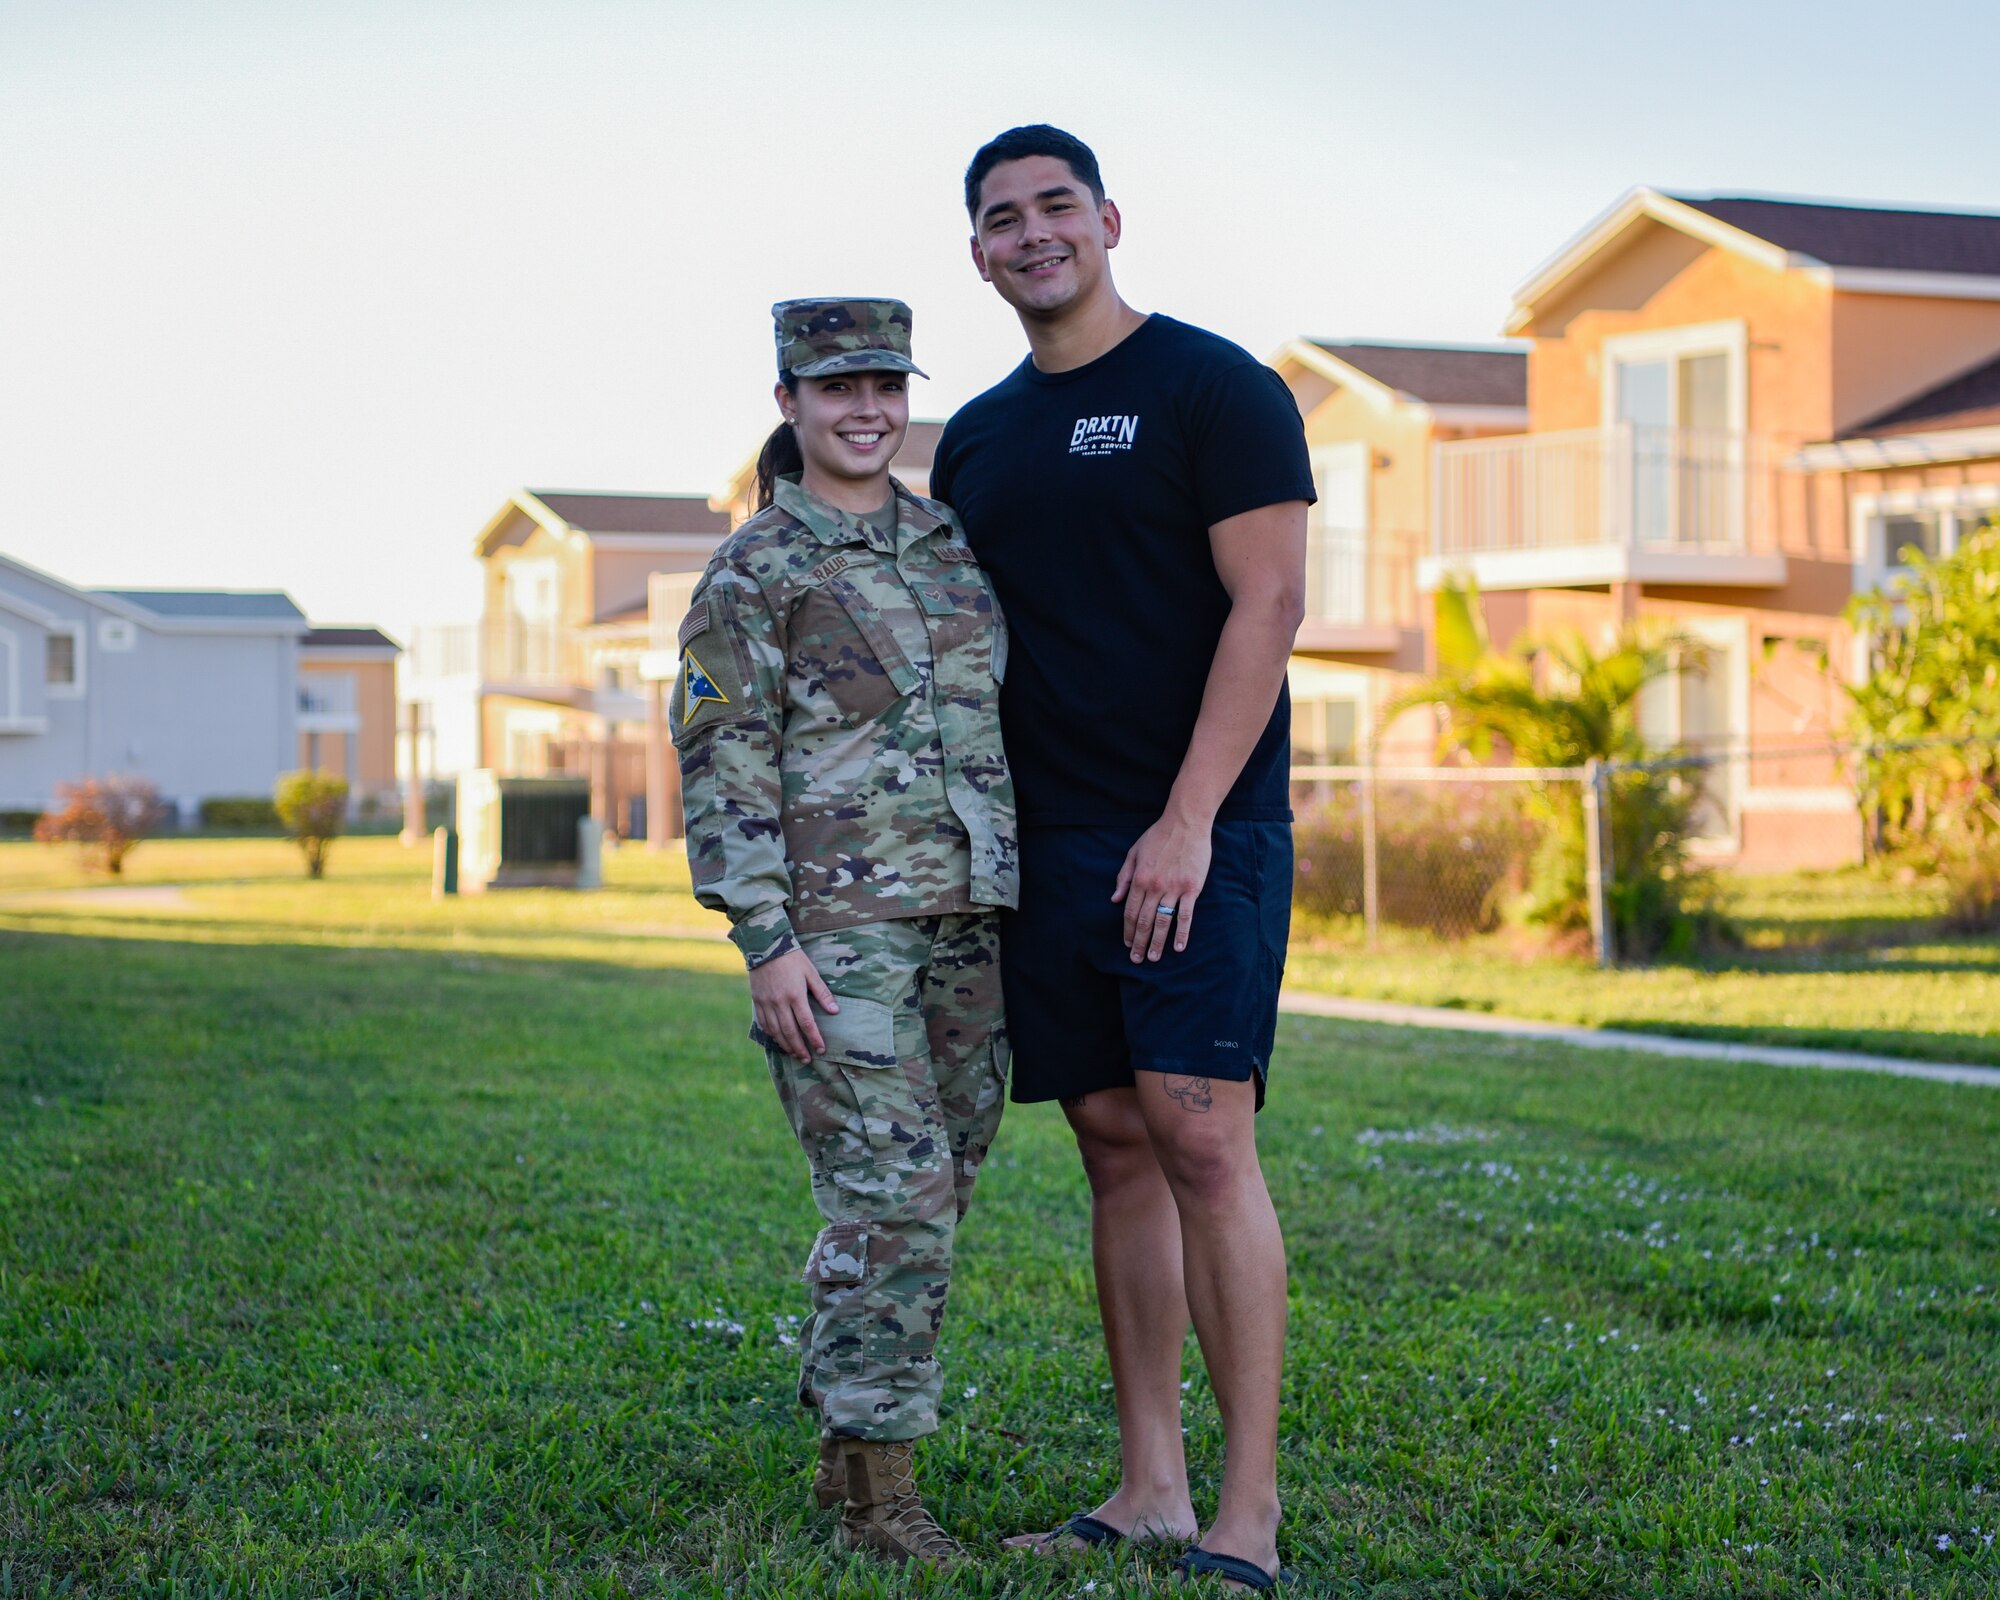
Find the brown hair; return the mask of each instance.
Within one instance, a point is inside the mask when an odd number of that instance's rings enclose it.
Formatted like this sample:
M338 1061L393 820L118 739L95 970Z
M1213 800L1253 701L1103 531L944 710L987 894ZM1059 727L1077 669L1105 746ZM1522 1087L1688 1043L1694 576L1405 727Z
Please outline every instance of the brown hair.
M755 496L753 511L760 512L773 504L777 478L804 470L804 459L794 425L781 421L767 438L759 453L755 470ZM797 394L797 379L789 369L781 369L778 380L789 394Z

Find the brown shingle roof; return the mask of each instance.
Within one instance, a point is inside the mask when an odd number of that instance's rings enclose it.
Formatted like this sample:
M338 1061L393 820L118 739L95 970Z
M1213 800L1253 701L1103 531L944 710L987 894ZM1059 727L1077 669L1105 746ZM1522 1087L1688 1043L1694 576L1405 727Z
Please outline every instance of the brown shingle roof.
M528 491L572 527L590 533L727 534L727 514L711 510L704 495L599 493L532 490Z
M1836 266L2000 276L2000 215L1921 210L1744 197L1672 195L1668 197L1779 247Z
M1429 403L1519 407L1527 405L1526 351L1496 346L1435 346L1381 343L1339 343L1315 339L1310 343L1391 388Z
M2000 356L1896 406L1847 431L1847 437L1869 437L1883 434L1934 431L1951 428L1987 426L2000 423Z

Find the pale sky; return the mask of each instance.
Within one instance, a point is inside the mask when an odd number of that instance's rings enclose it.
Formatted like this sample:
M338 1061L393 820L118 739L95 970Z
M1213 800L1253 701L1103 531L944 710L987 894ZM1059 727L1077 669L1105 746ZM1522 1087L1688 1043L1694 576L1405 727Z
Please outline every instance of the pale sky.
M979 142L1016 122L1053 121L1094 146L1127 225L1113 268L1129 301L1207 326L1266 356L1290 335L1459 341L1495 339L1513 287L1628 187L1804 195L2000 210L1999 6L1965 3L1529 4L1071 0L1056 6L684 4L677 0L248 0L0 0L0 550L83 585L285 588L317 622L407 626L477 613L473 536L513 487L709 492L758 444L773 419L769 303L792 295L897 294L916 309L917 415L943 416L1020 359L1019 327L967 263L961 171Z

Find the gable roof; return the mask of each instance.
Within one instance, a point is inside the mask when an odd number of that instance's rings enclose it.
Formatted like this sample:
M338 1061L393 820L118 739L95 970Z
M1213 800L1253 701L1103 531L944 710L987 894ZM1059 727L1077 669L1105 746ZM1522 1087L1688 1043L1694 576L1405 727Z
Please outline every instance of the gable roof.
M346 650L382 650L399 654L402 646L374 627L312 627L300 640L301 650L333 649Z
M1844 431L1844 437L1867 437L1890 433L1926 432L2000 424L2000 357L1995 358Z
M2000 215L1949 211L1902 209L1855 204L1753 197L1670 195L1666 197L1789 252L1834 267L1860 267L1904 271L2000 276Z
M728 531L726 515L711 510L706 496L689 494L623 493L618 492L525 490L573 530L586 533L724 534Z
M1520 407L1527 405L1527 354L1524 348L1501 346L1456 346L1374 342L1335 342L1314 338L1306 342L1400 394L1432 404Z
M1678 195L1642 186L1630 190L1577 234L1516 290L1506 331L1517 334L1531 328L1539 309L1648 226L1658 225L1781 271L1804 272L1840 291L1950 298L2000 299L2000 214L1882 207L1852 203L1762 197Z
M90 592L135 606L159 618L193 621L269 622L296 622L303 628L307 619L288 595L279 591L215 591L193 590L97 589Z
M706 496L687 494L522 489L515 490L482 528L474 543L475 555L485 558L520 528L521 518L539 526L558 539L603 540L692 549L714 544L728 532L728 515L711 509Z

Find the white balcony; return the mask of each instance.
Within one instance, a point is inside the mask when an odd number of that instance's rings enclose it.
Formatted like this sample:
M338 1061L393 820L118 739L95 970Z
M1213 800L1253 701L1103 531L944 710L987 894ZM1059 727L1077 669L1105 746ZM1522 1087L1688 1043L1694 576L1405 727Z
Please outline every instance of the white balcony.
M309 733L333 732L346 733L359 731L360 723L356 678L350 673L312 672L301 673L297 681L297 729Z
M1392 654L1403 644L1405 632L1418 626L1415 590L1417 547L1410 535L1362 528L1322 526L1315 521L1308 526L1306 570L1306 612L1295 643L1298 649L1344 655Z
M1776 539L1778 451L1760 435L1622 424L1605 428L1440 443L1434 452L1433 551L1422 561L1418 581L1429 590L1453 575L1469 576L1486 589L1632 584L1766 588L1784 583L1787 564Z

